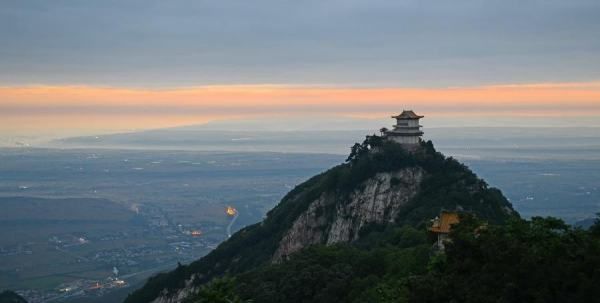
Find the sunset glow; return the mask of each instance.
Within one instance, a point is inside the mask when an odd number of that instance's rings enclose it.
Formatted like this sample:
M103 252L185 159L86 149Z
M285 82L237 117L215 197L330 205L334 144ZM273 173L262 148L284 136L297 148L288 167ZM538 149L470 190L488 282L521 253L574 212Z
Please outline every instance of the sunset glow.
M0 87L0 105L3 110L34 112L38 109L47 109L58 112L81 112L102 110L117 108L126 110L139 109L139 111L157 109L192 109L225 113L234 107L237 111L260 113L271 111L282 112L291 109L303 108L307 110L316 108L332 112L334 107L343 112L345 110L336 106L343 105L350 110L372 105L395 105L399 103L444 109L460 107L471 107L476 110L489 109L537 109L542 111L550 109L564 109L576 107L583 109L598 109L600 101L600 82L587 82L585 83L556 83L521 85L507 85L472 87L438 88L371 88L263 85L201 86L197 87L153 90L147 89L80 86L44 86Z
M600 82L584 82L580 83L544 83L538 84L440 88L410 88L374 87L370 88L279 85L230 85L164 89L150 89L80 86L40 86L0 87L0 115L3 121L0 132L16 132L25 133L51 129L69 136L73 130L101 133L206 123L214 120L247 118L269 115L287 115L300 113L338 115L371 118L383 117L404 108L414 108L427 112L429 116L521 116L544 117L594 116L600 114Z

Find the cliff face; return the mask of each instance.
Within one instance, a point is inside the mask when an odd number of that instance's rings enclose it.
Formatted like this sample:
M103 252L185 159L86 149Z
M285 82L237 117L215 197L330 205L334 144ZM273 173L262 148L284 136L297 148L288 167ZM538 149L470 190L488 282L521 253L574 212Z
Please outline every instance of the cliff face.
M174 303L185 302L186 299L198 292L199 288L192 285L193 278L186 281L186 286L178 290L174 293L168 293L167 291L163 291L157 298L149 303Z
M289 255L310 245L319 244L333 244L343 242L350 242L358 238L360 229L367 224L374 223L394 223L401 207L416 195L425 173L422 169L414 167L386 173L379 173L361 184L346 197L330 193L324 193L317 199L309 205L308 209L297 218L290 229L286 232L273 256L273 261L278 262Z

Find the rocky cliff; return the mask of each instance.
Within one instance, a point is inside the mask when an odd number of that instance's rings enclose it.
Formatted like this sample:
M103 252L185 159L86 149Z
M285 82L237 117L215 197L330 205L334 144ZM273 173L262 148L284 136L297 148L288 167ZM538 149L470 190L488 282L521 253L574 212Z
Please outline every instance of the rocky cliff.
M401 208L416 195L425 173L421 168L411 167L392 172L379 173L360 184L357 188L348 195L341 195L329 192L324 193L309 205L307 210L300 215L294 222L291 228L286 232L273 256L273 260L277 262L293 253L313 244L332 244L356 240L362 227L368 224L374 223L379 224L394 223ZM328 208L333 210L331 214L327 213Z
M331 244L343 242L352 242L360 238L365 227L374 225L421 226L444 209L451 210L457 209L473 213L482 219L492 222L500 222L516 214L509 203L498 190L490 188L464 165L435 151L430 141L409 152L398 144L368 138L363 144L355 148L345 164L340 165L312 178L294 189L269 213L264 221L242 229L204 258L187 266L180 266L177 270L151 278L145 287L131 294L126 302L153 302L168 303L181 302L187 297L197 291L199 285L221 275L242 273L266 264L283 262L295 253L314 244Z

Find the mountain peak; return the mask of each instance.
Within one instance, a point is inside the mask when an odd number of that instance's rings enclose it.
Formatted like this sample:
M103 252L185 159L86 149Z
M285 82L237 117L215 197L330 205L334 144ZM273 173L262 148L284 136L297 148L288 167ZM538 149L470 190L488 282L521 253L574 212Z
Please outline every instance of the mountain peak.
M422 227L443 210L458 210L471 213L484 220L494 223L501 222L518 215L499 190L491 188L464 165L437 152L431 142L421 142L409 147L378 136L368 136L364 142L353 147L347 161L307 180L288 193L275 208L270 211L264 221L242 229L202 259L167 274L160 274L150 279L145 287L133 293L126 302L177 302L198 290L198 286L218 276L241 273L265 264L282 262L295 253L313 245L322 244L351 243L360 239L374 226L405 226Z

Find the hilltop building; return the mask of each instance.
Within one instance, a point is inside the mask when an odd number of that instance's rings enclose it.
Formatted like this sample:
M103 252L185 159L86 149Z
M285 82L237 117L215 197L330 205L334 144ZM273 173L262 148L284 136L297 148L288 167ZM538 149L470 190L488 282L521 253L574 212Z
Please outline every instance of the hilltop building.
M432 226L428 229L430 233L437 237L436 244L438 248L443 249L444 247L444 243L448 240L448 236L450 232L452 225L459 223L460 220L457 212L442 211L439 217L432 220Z
M382 134L387 138L401 144L406 145L414 145L420 143L423 133L421 130L422 125L419 125L419 119L423 118L424 116L417 115L414 111L410 110L404 110L401 114L391 117L397 120L395 125L394 125L392 130L382 129Z

